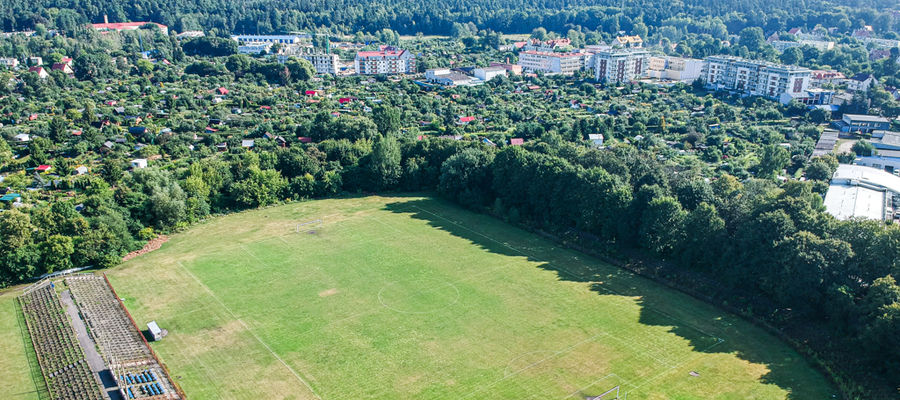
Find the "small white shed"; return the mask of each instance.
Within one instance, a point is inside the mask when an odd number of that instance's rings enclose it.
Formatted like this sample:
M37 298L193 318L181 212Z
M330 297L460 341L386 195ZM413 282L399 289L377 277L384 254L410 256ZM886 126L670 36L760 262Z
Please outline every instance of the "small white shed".
M146 168L148 164L148 163L147 159L135 159L131 161L131 166L136 169L142 168Z
M157 323L154 321L150 321L147 325L149 331L154 341L158 341L162 339L163 338L163 334Z

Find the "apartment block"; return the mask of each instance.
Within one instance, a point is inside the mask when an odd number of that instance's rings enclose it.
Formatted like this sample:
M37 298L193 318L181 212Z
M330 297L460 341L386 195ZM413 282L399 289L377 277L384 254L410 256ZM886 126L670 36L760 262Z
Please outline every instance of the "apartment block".
M641 79L646 73L650 64L650 53L641 49L612 49L608 50L595 52L592 59L595 77L596 81L620 83Z
M416 72L416 63L415 56L409 51L388 46L383 46L377 51L359 51L354 61L354 66L357 74L365 75L386 74L412 74Z

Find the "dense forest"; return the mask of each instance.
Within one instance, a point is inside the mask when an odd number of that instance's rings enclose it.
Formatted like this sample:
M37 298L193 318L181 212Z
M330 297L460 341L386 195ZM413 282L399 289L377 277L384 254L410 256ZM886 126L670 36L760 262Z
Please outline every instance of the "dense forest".
M8 0L0 3L0 31L33 29L38 24L70 32L86 22L99 23L106 14L111 22L150 21L164 24L178 31L197 29L216 29L230 33L276 33L300 30L323 30L337 33L374 32L388 28L404 34L451 35L455 25L472 23L476 28L508 33L528 33L539 26L555 32L565 32L571 28L610 33L649 29L650 34L675 28L686 33L706 33L715 36L737 32L748 26L759 27L768 32L785 30L795 26L812 28L818 25L846 30L871 24L879 33L894 30L896 22L885 11L896 4L886 0L862 0L852 1L754 0L732 1L700 0L678 2L589 0L571 1L478 0L472 1L432 0L424 3L405 0L372 1L350 0L327 1L290 0L286 1L264 0L250 3L231 0L190 1L186 0L142 0L126 2L115 0L86 1L78 0Z

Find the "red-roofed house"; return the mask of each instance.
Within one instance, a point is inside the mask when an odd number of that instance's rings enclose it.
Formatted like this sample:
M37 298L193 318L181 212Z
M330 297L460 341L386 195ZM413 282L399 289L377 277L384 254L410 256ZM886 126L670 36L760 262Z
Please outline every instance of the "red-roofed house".
M338 99L339 103L343 105L344 104L350 103L354 101L356 99L353 97L343 97Z
M411 74L416 72L416 68L415 55L408 51L387 46L382 46L379 51L359 51L354 61L355 70L357 74L365 75L386 74Z
M81 136L83 132L80 130L73 130L71 134L74 136Z
M46 70L46 69L40 66L33 66L35 67L30 67L28 71L31 72L38 74L39 78L44 79L48 77L49 77L49 73Z
M524 144L524 139L522 138L511 138L510 141L510 145L516 146L520 146Z
M315 90L306 90L305 93L305 95L311 97L315 97L319 95L319 92Z
M309 137L305 137L301 136L302 137L298 137L298 140L302 143L311 143L312 141L313 140Z
M71 75L75 74L71 66L71 61L67 62L63 62L55 63L52 66L52 70L57 71L55 70L61 71L67 75Z
M145 25L149 24L156 25L161 30L164 35L168 35L168 26L152 22L125 22L123 23L106 23L92 24L92 27L96 30L103 32L114 31L119 31L136 30Z
M459 124L461 125L466 124L475 120L475 117L473 116L466 116L464 117L460 117L458 123Z
M229 90L224 87L220 87L215 90L221 95L227 95L229 92Z
M40 172L47 172L51 170L53 168L49 165L40 165L34 169L37 171Z

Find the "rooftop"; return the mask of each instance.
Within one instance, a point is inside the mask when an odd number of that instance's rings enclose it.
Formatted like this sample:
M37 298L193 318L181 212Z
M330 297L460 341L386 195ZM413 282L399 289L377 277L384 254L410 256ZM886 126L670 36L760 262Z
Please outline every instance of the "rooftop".
M900 194L900 178L882 170L863 166L842 164L838 168L833 177L825 199L826 211L841 220L857 217L869 219L880 220L885 218L887 200L891 192Z
M871 115L855 114L844 114L844 118L848 118L852 121L876 122L882 122L887 123L891 121L884 117Z

